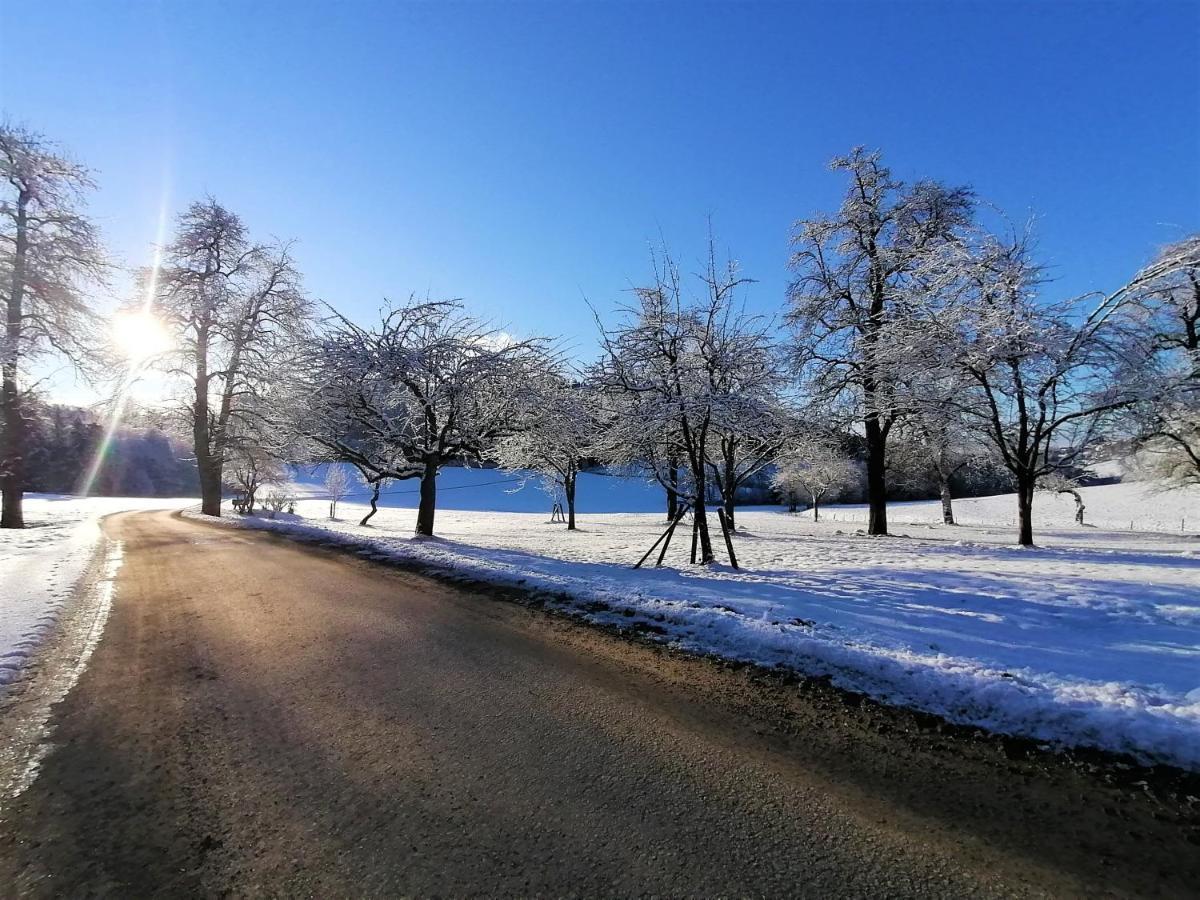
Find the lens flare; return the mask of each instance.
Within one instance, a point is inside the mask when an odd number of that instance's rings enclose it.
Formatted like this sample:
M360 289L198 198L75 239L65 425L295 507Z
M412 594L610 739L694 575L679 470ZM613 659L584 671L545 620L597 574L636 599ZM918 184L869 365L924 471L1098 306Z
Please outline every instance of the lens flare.
M145 293L139 310L119 314L113 318L112 343L127 359L128 365L117 394L113 397L111 410L104 434L80 483L79 496L90 496L105 459L124 417L132 392L144 363L150 358L167 352L172 344L168 333L162 322L152 312L162 260L162 253L167 217L167 192L164 187L163 197L159 212L156 248Z
M131 361L141 361L162 354L171 348L171 340L161 321L152 314L142 311L117 314L114 318L112 328L112 337L115 345L125 358Z

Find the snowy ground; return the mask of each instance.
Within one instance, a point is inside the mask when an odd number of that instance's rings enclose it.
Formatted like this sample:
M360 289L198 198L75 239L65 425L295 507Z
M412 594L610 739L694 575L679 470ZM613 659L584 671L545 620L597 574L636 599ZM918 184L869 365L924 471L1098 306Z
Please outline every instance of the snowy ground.
M1079 489L1085 505L1085 525L1111 531L1135 531L1183 534L1200 534L1200 489L1163 491L1143 482L1125 482ZM959 524L1006 527L1016 530L1016 501L1013 495L954 500L955 517ZM1034 498L1035 526L1074 527L1075 503L1070 496L1039 492ZM940 522L942 517L940 502L921 501L889 503L889 521L903 524ZM867 514L865 505L843 505L828 509L831 520L847 523L866 523ZM1035 527L1035 542L1039 538Z
M132 509L158 509L182 506L195 501L142 498L81 498L35 494L26 496L24 508L27 528L19 530L0 530L0 688L13 680L48 630L52 627L63 604L69 598L91 560L101 539L99 519L109 513Z
M566 603L594 620L634 624L690 649L831 676L838 685L967 723L1051 742L1099 747L1200 769L1200 540L1178 532L1179 517L1200 525L1200 497L1155 493L1140 484L1086 488L1085 501L1095 520L1125 525L1123 529L1075 527L1071 498L1038 497L1037 550L1015 548L1012 496L958 502L963 521L981 523L952 528L932 523L941 516L936 502L892 506L894 537L873 539L857 532L858 507L831 508L823 521L766 509L741 511L736 546L742 572L720 564L705 571L687 566L687 532L681 530L662 570L630 568L663 529L661 513L580 514L581 531L570 533L540 512L439 511L436 539L412 539L413 510L384 508L367 529L354 524L363 508L343 503L337 522L328 522L326 500L301 500L296 521L254 519L251 524L366 545L372 552L487 580L546 590L572 598ZM1128 521L1175 520L1175 533L1130 532ZM452 483L481 480L496 473L447 471ZM526 502L544 509L546 500L530 490Z
M539 480L494 469L445 467L438 476L438 509L498 512L550 512L553 498L540 488ZM578 493L582 510L584 502L590 513L654 512L664 508L663 490L645 479L587 472L579 476ZM292 467L293 479L286 487L286 492L299 496L324 496L323 480L329 464ZM419 483L416 479L388 483L380 499L380 506L416 509L419 495ZM370 491L352 476L349 499L366 502Z

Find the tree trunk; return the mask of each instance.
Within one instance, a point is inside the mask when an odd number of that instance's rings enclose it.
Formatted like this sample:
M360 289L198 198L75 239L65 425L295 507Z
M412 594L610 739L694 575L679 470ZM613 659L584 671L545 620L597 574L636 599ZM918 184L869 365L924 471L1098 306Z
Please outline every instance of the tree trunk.
M950 483L948 478L942 477L940 480L940 492L942 508L943 523L947 525L955 525L952 503L952 497Z
M722 444L722 476L718 481L718 487L721 493L723 510L725 515L727 526L730 532L735 531L735 501L738 484L738 480L736 476L736 455L737 445L734 439L723 439Z
M714 562L715 556L712 547L711 537L709 532L705 504L699 500L694 506L695 526L699 537L700 551L699 565L706 565Z
M1035 480L1031 478L1025 479L1018 477L1017 491L1018 495L1019 541L1020 546L1033 546L1032 510L1035 484Z
M207 367L208 331L205 327L198 330L196 348L196 369L194 389L193 422L193 439L201 491L201 509L203 514L216 517L221 516L221 488L223 461L218 453L214 451L209 423L209 399L208 394L209 376Z
M813 493L812 497L813 519L814 522L819 521L819 496Z
M424 471L421 477L420 486L420 496L416 530L417 535L429 536L433 535L436 505L436 480L438 469L438 463L432 458L427 458L424 465Z
M715 558L708 526L705 503L706 491L706 481L703 458L692 460L691 466L695 490L694 512L695 524L699 535L700 553L699 565L706 565L711 564Z
M868 416L864 422L867 451L867 487L869 512L868 535L888 535L886 497L886 436L877 416Z
M18 382L18 363L21 346L26 261L28 250L27 209L29 196L22 190L17 199L10 294L7 300L5 340L7 345L0 388L0 528L24 528L23 501L27 428L23 415Z
M368 522L377 512L377 505L382 482L377 480L372 486L372 493L370 501L370 510L360 521L360 526L365 526Z
M5 364L0 399L2 411L2 424L0 428L0 500L0 528L23 528L24 450L26 425L21 412L21 400L16 380L16 366Z
M575 511L575 497L577 473L571 472L564 478L564 491L567 507L567 530L576 530Z
M672 460L669 464L667 483L665 487L666 495L666 511L668 521L674 521L678 513L679 496L678 493L678 465Z
M201 510L203 514L216 517L221 515L221 465L206 453L203 458L197 460L198 472L201 491Z

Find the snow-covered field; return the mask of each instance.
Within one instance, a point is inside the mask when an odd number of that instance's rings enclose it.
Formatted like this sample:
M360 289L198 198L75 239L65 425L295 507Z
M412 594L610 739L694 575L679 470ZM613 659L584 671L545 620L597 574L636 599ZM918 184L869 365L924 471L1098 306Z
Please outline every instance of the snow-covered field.
M496 469L445 467L438 476L438 509L502 512L549 512L553 502L551 496L540 488L538 480ZM588 472L579 475L578 492L581 507L593 513L655 512L665 507L662 489L642 478L606 475ZM287 493L299 496L324 496L323 480L329 464L292 467L293 479L285 488ZM413 509L417 508L419 489L416 479L389 483L380 497L380 506ZM352 477L349 499L366 503L370 490Z
M91 561L102 536L99 523L101 517L110 513L133 509L154 509L178 507L195 501L154 498L81 498L33 494L26 496L24 509L27 527L21 530L0 530L0 687L12 681L56 620L57 616Z
M833 507L822 521L769 509L741 510L736 547L742 571L721 564L705 570L687 566L688 533L682 528L662 570L631 568L663 529L662 513L589 513L581 486L580 532L548 524L546 512L439 510L436 539L414 539L412 509L382 509L369 528L354 524L364 508L343 502L337 522L328 521L326 500L301 499L296 521L235 521L362 545L368 553L409 561L481 579L554 592L576 611L595 620L637 625L689 649L830 676L837 685L965 723L1057 743L1092 746L1135 754L1142 759L1200 768L1200 540L1178 532L1180 517L1200 526L1200 496L1156 493L1144 485L1126 483L1085 489L1090 520L1124 524L1124 528L1074 527L1071 498L1038 497L1038 549L1016 548L1012 496L958 502L963 527L942 527L937 503L893 504L893 537L873 539L857 532L858 507ZM1153 515L1175 522L1175 533L1130 532L1128 522ZM480 482L496 473L459 471L451 479ZM544 511L547 500L529 489L527 502Z
M1143 482L1124 482L1078 489L1085 504L1085 525L1111 531L1143 531L1182 534L1200 534L1200 490L1161 490ZM1016 502L1014 494L954 500L955 519L961 524L1016 528ZM1075 503L1070 496L1039 492L1035 497L1035 542L1038 538L1036 527L1074 527ZM904 524L941 522L941 503L922 501L889 503L889 522ZM831 519L844 523L866 523L867 513L865 505L842 505L828 509Z

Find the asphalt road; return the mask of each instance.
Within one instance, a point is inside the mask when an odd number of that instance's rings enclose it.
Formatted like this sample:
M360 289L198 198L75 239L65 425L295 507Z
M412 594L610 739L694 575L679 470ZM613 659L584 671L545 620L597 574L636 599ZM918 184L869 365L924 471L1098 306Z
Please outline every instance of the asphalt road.
M850 698L821 685L798 685L634 642L521 604L258 533L202 525L160 512L109 517L105 532L125 545L112 614L87 670L51 718L53 749L33 785L4 807L0 824L0 883L6 896L268 895L325 897L378 895L1005 896L1186 895L1200 885L1196 821L1186 800L998 741L966 735Z

